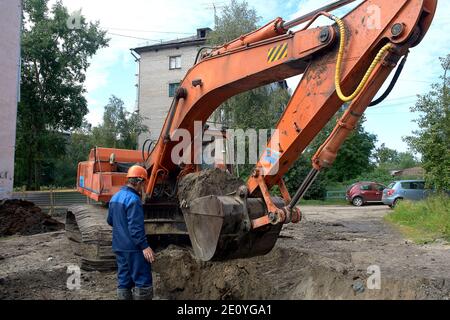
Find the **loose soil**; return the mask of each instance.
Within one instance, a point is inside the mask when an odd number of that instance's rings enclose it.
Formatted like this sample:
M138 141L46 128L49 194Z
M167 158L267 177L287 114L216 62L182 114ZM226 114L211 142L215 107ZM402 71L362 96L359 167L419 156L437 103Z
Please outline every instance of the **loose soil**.
M359 208L348 206L306 206L302 208L304 219L301 223L286 225L274 249L267 256L223 262L200 262L193 257L190 249L171 246L157 253L153 271L156 299L450 299L450 246L444 242L425 245L417 245L402 237L394 227L384 222L383 217L391 211L384 206L370 206ZM80 290L70 291L65 284L69 276L67 266L79 264L78 258L73 256L63 231L49 233L26 236L17 235L12 237L0 239L0 299L115 299L116 273L82 272ZM381 290L370 290L367 285L368 276L367 267L378 265L381 272Z
M15 234L26 235L31 235L48 232L60 230L64 228L64 224L61 223L52 218L48 215L42 212L42 210L31 202L19 200L7 200L0 202L0 237L10 236Z
M188 203L195 199L206 196L213 195L227 195L235 193L239 187L245 184L243 181L228 173L216 168L217 169L209 169L187 175L179 181L178 190L178 197L181 203L185 201Z

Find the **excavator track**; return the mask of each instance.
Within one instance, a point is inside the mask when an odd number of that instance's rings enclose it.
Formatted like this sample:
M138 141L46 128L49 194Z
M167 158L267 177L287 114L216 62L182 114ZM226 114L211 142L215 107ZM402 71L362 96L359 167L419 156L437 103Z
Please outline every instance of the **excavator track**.
M112 229L106 222L108 211L106 207L99 205L80 205L69 207L66 216L66 236L70 242L73 251L75 255L81 258L81 269L88 271L110 271L117 269L115 255L112 249ZM177 203L150 203L144 204L145 224L145 229L147 236L154 237L170 237L169 242L175 244L185 244L185 238L188 235L183 217ZM152 243L152 248L158 248L161 243L161 239Z
M106 223L107 212L107 208L97 205L83 205L81 206L72 206L68 208L66 219L66 235L70 242L73 251L75 255L81 257L81 269L89 271L108 271L116 269L116 265L115 256L112 250L112 228Z

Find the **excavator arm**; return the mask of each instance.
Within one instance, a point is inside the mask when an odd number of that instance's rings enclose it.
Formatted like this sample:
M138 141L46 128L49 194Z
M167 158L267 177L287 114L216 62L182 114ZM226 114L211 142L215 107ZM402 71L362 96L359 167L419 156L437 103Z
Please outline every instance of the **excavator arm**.
M210 196L197 199L181 207L195 253L202 260L219 260L254 256L267 253L274 245L283 224L301 221L301 212L296 205L313 181L319 171L332 165L341 146L401 58L422 40L429 28L437 6L437 0L366 0L341 19L328 12L353 1L342 0L289 22L278 18L259 29L202 55L180 84L159 138L153 150L145 159L150 178L146 188L147 202L154 202L160 186L170 181L177 181L187 174L199 170L194 161L199 148L192 143L191 164L172 162L172 153L178 142L175 137L178 130L185 129L194 137L196 120L205 123L215 110L229 98L243 92L298 75L303 76L276 126L276 135L272 137L245 186L240 188L235 196ZM345 102L350 103L331 134L312 159L312 170L292 198L283 181L283 176L320 131ZM329 18L333 23L329 26L309 28L320 15ZM278 185L282 198L272 197L269 190ZM292 29L306 22L302 29L296 31Z

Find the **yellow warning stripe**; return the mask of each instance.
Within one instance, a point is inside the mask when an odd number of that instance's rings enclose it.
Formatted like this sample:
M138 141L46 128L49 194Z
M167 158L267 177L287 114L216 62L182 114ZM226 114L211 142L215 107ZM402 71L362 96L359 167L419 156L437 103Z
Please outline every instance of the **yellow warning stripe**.
M288 43L284 43L284 44L279 45L270 49L268 53L268 62L271 63L277 61L281 59L287 58L288 54Z

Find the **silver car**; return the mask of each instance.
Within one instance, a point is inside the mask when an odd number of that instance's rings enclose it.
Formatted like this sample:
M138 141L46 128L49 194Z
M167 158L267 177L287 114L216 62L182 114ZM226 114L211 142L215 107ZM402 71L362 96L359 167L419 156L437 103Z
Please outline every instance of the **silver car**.
M382 202L392 208L395 207L398 202L402 200L411 200L416 201L424 199L430 194L431 190L429 189L425 189L425 180L403 180L391 183L387 188L383 190Z

